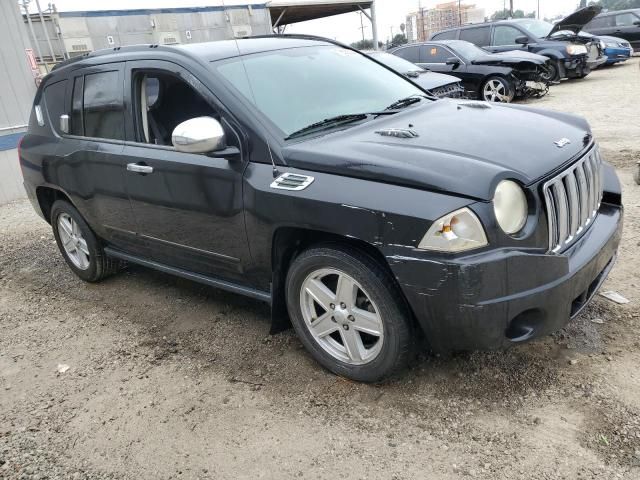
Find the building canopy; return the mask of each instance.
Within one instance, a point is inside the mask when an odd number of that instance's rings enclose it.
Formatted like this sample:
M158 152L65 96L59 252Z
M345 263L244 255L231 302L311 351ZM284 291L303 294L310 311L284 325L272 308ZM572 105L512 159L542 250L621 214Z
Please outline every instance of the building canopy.
M267 4L271 14L272 22L274 28L285 25L317 19L352 12L360 11L371 7L372 1L334 0L294 1L274 1Z

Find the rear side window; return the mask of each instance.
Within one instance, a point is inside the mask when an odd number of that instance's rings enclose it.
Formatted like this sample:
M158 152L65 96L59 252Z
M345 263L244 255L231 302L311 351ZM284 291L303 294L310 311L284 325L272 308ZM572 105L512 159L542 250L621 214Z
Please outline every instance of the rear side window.
M424 63L446 63L447 59L453 56L447 49L440 46L434 45L423 45L421 53L421 61Z
M490 45L490 27L480 27L464 29L460 31L460 35L459 39L467 41L481 47L488 46Z
M83 112L84 122L84 135L88 137L120 140L124 140L124 121L123 90L118 70L85 75L84 80Z
M394 52L394 54L410 62L415 63L420 63L419 52L419 48L416 46L412 46L410 47L406 47Z
M516 38L523 36L524 34L517 29L511 26L505 25L497 25L494 30L494 40L492 44L496 46L512 45L516 45Z
M71 118L70 133L73 135L84 136L83 115L83 90L84 76L75 77L72 96L72 107Z
M431 39L434 40L452 40L457 39L457 36L458 30L450 30L448 31L440 32L433 35Z
M63 80L44 87L44 94L46 109L48 113L49 119L55 131L60 133L59 127L60 123L60 116L65 113L65 95L67 83L67 80Z
M635 16L633 13L624 13L626 14L615 15L615 26L626 27L632 26L640 20L640 18Z

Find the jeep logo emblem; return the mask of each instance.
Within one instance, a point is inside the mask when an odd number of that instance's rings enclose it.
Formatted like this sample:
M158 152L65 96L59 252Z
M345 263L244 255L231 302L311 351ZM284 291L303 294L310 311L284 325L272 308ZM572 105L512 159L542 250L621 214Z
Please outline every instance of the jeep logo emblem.
M567 138L563 138L559 140L554 142L555 144L558 148L562 148L571 143L571 141Z

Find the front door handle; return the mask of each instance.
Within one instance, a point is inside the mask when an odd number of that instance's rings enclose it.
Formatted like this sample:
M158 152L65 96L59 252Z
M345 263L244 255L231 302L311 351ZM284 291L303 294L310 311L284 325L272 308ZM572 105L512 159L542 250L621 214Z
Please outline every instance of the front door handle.
M127 170L133 172L145 174L148 174L153 173L153 167L150 166L137 163L131 163L127 164Z

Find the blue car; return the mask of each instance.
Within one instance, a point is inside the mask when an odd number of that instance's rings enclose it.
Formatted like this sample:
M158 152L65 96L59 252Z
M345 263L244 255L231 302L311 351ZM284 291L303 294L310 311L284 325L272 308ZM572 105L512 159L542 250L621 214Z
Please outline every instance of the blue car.
M623 62L629 59L633 53L633 49L628 41L622 38L606 36L597 36L605 45L604 54L607 58L606 65L611 65L619 62Z

